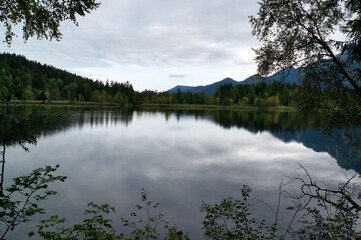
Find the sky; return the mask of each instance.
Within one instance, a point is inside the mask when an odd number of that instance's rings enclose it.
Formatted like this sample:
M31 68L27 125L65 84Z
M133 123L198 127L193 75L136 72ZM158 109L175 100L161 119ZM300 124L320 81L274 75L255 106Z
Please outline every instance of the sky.
M53 41L30 39L24 44L21 32L21 26L15 29L18 36L14 41L10 48L2 42L2 52L8 52L22 55L31 60L56 67L94 80L123 82L129 81L137 91L150 90L165 91L177 85L197 86L210 84L221 80L229 76L238 82L256 73L257 67L254 61L255 56L252 48L257 48L260 44L251 33L251 28L248 16L257 14L259 6L255 0L123 0L101 0L101 6L96 10L85 16L80 18L78 27L69 22L63 23L60 29L63 35L61 41Z

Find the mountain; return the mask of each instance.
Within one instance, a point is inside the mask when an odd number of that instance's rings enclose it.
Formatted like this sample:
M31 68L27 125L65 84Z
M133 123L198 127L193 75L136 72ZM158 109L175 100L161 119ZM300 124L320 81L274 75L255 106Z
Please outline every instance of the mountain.
M275 81L281 81L287 83L292 83L300 84L300 79L298 75L298 70L292 67L291 68L287 68L276 73L270 76L263 78L256 74L251 76L247 78L242 81L238 82L230 78L226 78L222 80L209 85L192 87L193 86L185 86L179 85L175 87L168 90L167 92L172 93L177 93L178 89L182 92L187 92L198 93L205 92L208 96L214 94L221 85L226 84L231 84L235 86L241 84L255 84L259 82L264 81L268 83Z
M249 77L244 80L239 82L239 84L255 84L261 81L262 81L259 75L255 74L256 75L253 75Z
M298 75L298 69L292 67L288 67L290 68L287 68L277 72L274 74L270 76L265 78L267 83L270 83L274 81L280 81L285 83L296 84L301 84L300 79Z
M286 83L296 84L300 84L300 79L298 75L298 70L292 67L279 71L272 75L267 77L263 78L256 74L251 76L244 80L239 82L239 84L255 84L259 82L264 81L267 83L270 83L274 81L280 81Z
M263 78L256 74L249 77L239 82L236 81L230 78L227 78L223 80L209 85L193 87L189 86L177 86L167 91L171 93L175 93L178 89L183 92L187 92L188 91L194 93L206 92L207 95L211 95L215 93L218 87L226 83L232 83L233 85L244 84L255 84L264 81L267 83L271 83L275 81L280 81L285 83L294 84L302 84L300 79L299 74L300 69L297 69L293 67L289 67L281 70L270 76ZM361 63L354 63L349 67L354 71L359 71L361 67ZM329 66L329 61L324 61L322 66L327 69ZM341 59L348 59L348 55L343 55ZM350 85L347 82L346 85Z
M204 92L207 94L205 95L210 95L214 94L219 87L224 84L230 84L234 85L234 86L239 84L240 83L236 81L231 78L226 78L222 80L209 85L192 87L193 86L183 86L179 85L173 88L168 90L167 92L171 93L175 93L179 90L183 92L187 92L198 93Z

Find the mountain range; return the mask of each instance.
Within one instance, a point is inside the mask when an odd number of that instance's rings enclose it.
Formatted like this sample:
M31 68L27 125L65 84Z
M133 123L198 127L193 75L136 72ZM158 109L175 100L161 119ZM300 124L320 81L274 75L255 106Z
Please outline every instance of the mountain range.
M167 92L175 93L179 90L183 92L187 92L198 93L205 92L209 96L214 94L221 85L226 84L231 84L234 86L241 84L255 84L259 82L263 81L267 83L270 83L274 81L280 81L285 83L294 84L301 84L301 80L299 74L302 70L293 67L289 67L279 71L274 74L267 77L261 77L256 74L249 77L239 82L231 78L226 78L222 80L208 85L202 86L195 86L197 87L189 86L183 86L179 85L168 90ZM361 63L357 62L358 63L353 63L349 66L350 70L355 71L361 71ZM345 61L349 61L349 56L347 53L343 53L338 56ZM326 60L320 63L322 68L328 68L329 62L330 61ZM346 85L351 86L347 82Z
M263 78L256 74L249 77L241 81L237 81L231 78L226 78L222 80L208 85L202 86L188 86L178 85L168 90L167 92L172 93L176 93L178 90L182 92L187 92L198 93L205 92L209 96L214 94L221 85L226 84L231 84L234 86L241 84L255 84L259 82L263 81L267 83L270 83L274 81L280 81L293 84L293 83L298 84L300 83L300 79L298 75L298 71L296 68L290 67L277 72L270 76Z

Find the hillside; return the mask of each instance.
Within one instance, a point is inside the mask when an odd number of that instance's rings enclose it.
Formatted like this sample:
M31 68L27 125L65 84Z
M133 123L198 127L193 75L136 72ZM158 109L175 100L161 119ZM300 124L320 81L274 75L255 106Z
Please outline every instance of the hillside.
M5 87L12 90L13 99L24 100L57 100L80 101L111 102L132 102L134 94L133 88L128 82L124 83L110 82L104 83L98 80L94 81L60 69L33 61L27 59L23 56L6 53L0 54L0 78ZM5 86L11 82L12 86Z
M31 75L27 77L32 79L36 85L36 81L41 81L42 78L48 79L49 78L60 79L66 84L77 81L81 81L86 82L90 84L94 84L94 81L90 79L82 77L64 70L61 70L51 66L27 59L23 56L14 54L4 53L0 55L0 69L10 73L13 78L19 77L19 75ZM40 80L36 78L37 76Z

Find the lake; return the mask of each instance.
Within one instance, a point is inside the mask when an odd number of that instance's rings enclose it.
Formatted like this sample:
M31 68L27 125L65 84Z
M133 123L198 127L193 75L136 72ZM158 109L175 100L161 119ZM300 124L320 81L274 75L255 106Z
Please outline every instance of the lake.
M13 147L8 150L6 170L7 183L13 177L25 174L40 166L60 164L59 174L68 176L67 182L53 185L58 194L42 205L47 209L50 215L58 214L69 219L73 223L82 219L84 210L88 202L108 203L118 209L114 221L117 228L122 230L120 216L129 217L136 204L140 203L142 187L147 191L151 200L160 203L159 211L165 215L165 220L188 232L191 239L202 239L201 223L204 217L200 210L201 202L216 203L228 196L239 197L242 185L247 184L253 189L251 196L253 213L255 217L271 220L274 216L264 202L276 209L278 197L278 186L282 180L294 174L301 163L314 177L334 184L361 169L358 152L345 144L338 135L328 136L306 119L293 112L284 112L193 110L118 111L109 109L78 109L74 114L73 123L59 131L45 133L39 138L36 146L30 146L30 153L26 153L19 147ZM20 239L36 225L41 216L30 223L19 227L14 233L9 234L8 239ZM285 223L289 221L289 212L281 210L281 220ZM287 203L282 199L281 209L286 207Z

